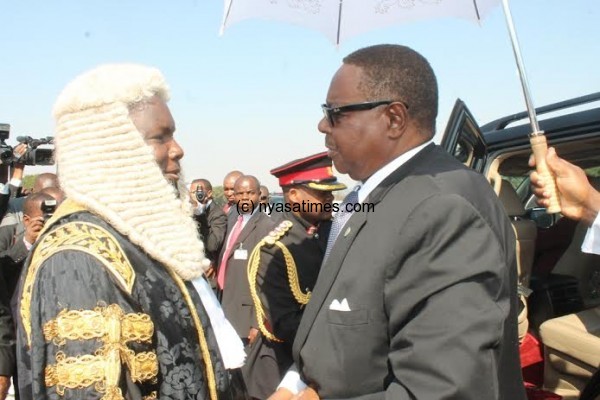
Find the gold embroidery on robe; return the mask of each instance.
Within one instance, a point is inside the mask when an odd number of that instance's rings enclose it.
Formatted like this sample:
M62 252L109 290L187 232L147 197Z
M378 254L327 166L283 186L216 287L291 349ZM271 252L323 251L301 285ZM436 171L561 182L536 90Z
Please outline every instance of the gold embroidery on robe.
M46 341L53 341L56 345L60 345L64 344L66 340L86 340L102 338L107 335L108 326L106 324L110 314L116 314L123 313L117 305L112 305L104 308L98 307L93 310L63 310L58 314L56 318L44 324L43 330ZM148 315L140 313L135 314L132 313L123 315L121 322L121 332L124 342L151 342L154 327L152 321Z
M152 391L149 395L143 397L142 400L156 400L157 398L157 393L156 391Z
M71 250L83 252L94 257L115 277L122 289L131 294L135 278L134 270L121 247L114 237L104 229L94 224L83 222L72 222L61 226L45 235L34 251L27 273L24 284L20 310L22 323L26 334L27 344L31 346L31 307L32 293L37 275L43 262L53 255L60 251Z
M155 382L158 372L158 359L153 351L136 353L126 345L131 342L151 343L154 327L149 315L141 314L125 314L118 305L113 304L107 307L97 307L93 310L62 310L56 318L44 324L43 330L46 341L61 346L72 340L97 340L103 345L92 355L85 355L74 357L68 357L62 352L56 353L56 363L45 367L45 386L56 386L56 390L59 395L64 395L65 389L81 389L94 385L95 390L104 394L103 400L123 399L119 384L123 363L127 367L134 382Z

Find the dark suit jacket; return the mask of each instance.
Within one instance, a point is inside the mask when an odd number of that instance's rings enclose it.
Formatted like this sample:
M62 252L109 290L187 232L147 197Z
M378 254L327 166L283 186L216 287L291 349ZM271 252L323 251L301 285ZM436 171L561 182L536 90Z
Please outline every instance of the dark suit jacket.
M0 375L5 376L9 376L13 375L15 366L15 342L16 344L15 331L10 304L11 297L18 283L18 280L23 263L28 254L28 251L23 241L23 229L22 225L12 225L10 226L0 227Z
M517 276L514 233L504 210L489 184L481 175L466 168L438 146L429 145L386 178L365 200L374 204L374 212L355 212L344 227L323 266L311 299L304 313L294 344L294 358L304 380L317 390L322 399L454 399L519 400L525 398L519 363L517 331ZM348 301L349 311L337 311L330 308L332 301Z
M0 194L0 221L2 220L8 211L10 202L13 202L15 198L18 198L21 194L22 188L14 186L10 183L6 183L9 187L9 194Z
M212 201L203 214L195 216L203 243L204 243L206 256L214 263L218 263L219 262L218 258L221 251L227 230L227 217L220 207Z
M257 328L256 317L253 304L250 293L247 272L247 259L235 259L233 250L229 256L225 278L225 286L221 296L222 307L226 317L231 323L241 338L247 338L250 328ZM242 248L247 251L248 258L251 252L259 241L263 239L268 233L270 227L269 218L266 214L256 211L244 227L234 245L234 249ZM219 260L220 261L226 248L227 238L233 227L229 226L227 235ZM223 267L219 264L219 268Z

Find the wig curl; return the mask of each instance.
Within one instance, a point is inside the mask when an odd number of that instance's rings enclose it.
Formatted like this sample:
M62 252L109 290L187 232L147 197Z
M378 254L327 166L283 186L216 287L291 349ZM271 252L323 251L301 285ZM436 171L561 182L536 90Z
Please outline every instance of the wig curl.
M131 107L157 97L166 102L169 98L169 91L163 76L157 69L136 64L116 64L100 66L79 76L69 83L58 97L53 111L56 122L55 153L59 180L67 197L83 205L104 219L132 242L142 248L152 258L173 269L182 279L189 280L199 277L209 264L204 255L204 248L193 219L187 191L181 176L175 187L165 178L154 158L153 151L131 121L129 114Z

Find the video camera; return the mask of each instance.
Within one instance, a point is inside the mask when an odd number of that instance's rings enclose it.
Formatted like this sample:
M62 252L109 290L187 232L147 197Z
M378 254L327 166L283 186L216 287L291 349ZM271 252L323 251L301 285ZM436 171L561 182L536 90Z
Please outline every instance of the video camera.
M44 223L48 221L47 220L51 218L56 209L57 205L57 201L54 199L52 200L44 200L41 205L41 210L43 214L43 217Z
M206 196L206 194L202 188L198 187L198 188L195 192L195 196L197 201L201 204L204 200Z
M13 148L5 142L9 137L10 133L10 124L0 124L0 164L3 165L9 164L17 162L27 165L54 165L54 158L53 149L43 148L38 148L39 145L53 144L53 137L49 137L38 139L34 139L29 136L17 136L17 142L27 144L27 150L19 159L15 158Z

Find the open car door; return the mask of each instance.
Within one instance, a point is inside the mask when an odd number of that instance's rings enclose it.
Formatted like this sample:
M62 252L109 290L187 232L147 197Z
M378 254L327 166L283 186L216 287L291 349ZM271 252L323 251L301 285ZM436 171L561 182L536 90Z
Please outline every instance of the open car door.
M487 155L487 147L479 127L473 116L462 100L457 99L447 125L441 142L441 146L461 162L467 166L483 174Z

